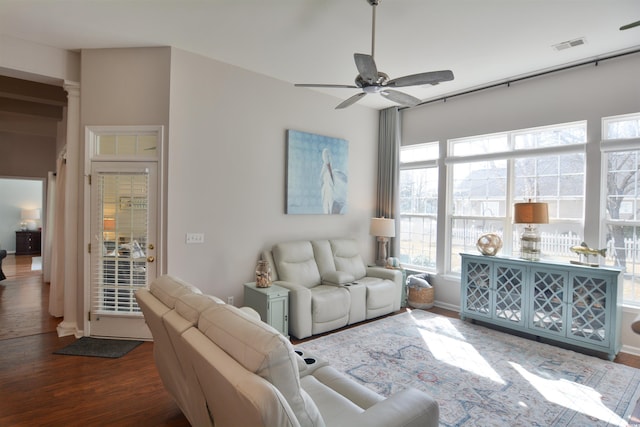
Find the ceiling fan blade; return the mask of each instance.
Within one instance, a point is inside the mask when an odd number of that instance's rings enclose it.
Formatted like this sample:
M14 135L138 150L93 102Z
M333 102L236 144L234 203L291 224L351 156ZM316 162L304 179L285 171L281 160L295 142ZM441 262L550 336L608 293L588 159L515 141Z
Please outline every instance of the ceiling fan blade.
M390 87L402 87L435 84L445 81L449 81L455 79L452 70L442 70L440 71L436 71L428 72L405 76L390 80L385 86Z
M365 54L355 53L354 56L355 61L360 77L366 82L370 84L375 84L378 79L378 71L374 60L372 56Z
M620 27L619 30L621 31L625 30L638 26L640 26L640 21L637 21Z
M334 108L337 109L343 109L353 104L366 95L366 93L364 92L360 92L347 99Z
M386 89L379 92L382 96L392 101L405 106L415 106L422 102L421 100L405 93L393 90Z
M350 85L328 84L294 84L294 86L299 87L307 87L328 88L353 88L357 89L358 87L359 86L351 85Z

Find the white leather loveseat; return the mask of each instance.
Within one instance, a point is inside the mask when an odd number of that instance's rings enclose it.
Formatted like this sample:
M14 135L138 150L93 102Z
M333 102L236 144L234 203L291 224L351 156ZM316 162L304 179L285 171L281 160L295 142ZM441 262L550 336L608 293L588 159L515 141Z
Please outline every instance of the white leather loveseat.
M402 275L400 271L376 267L367 267L359 253L357 241L350 239L330 239L328 240L310 240L280 243L273 246L271 251L263 251L262 258L270 263L273 278L276 284L289 289L289 333L300 339L394 312L400 309L402 289Z
M192 425L196 427L253 426L279 427L296 426L438 426L438 405L429 395L416 389L405 389L385 399L374 392L344 376L326 363L311 355L295 351L290 342L276 330L258 319L252 310L247 311L225 304L217 298L204 295L196 288L175 278L163 275L152 283L149 290L144 289L136 292L136 297L154 337L154 356L159 373L167 390L174 398Z

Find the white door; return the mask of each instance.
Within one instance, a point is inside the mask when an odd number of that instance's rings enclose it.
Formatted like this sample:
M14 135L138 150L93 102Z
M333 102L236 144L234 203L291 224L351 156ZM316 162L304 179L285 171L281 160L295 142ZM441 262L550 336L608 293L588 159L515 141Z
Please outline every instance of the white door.
M130 162L91 162L91 206L90 282L91 301L89 328L91 336L147 339L151 337L134 295L136 290L146 287L158 275L156 262L158 228L157 219L158 206L157 201L157 162L134 161Z

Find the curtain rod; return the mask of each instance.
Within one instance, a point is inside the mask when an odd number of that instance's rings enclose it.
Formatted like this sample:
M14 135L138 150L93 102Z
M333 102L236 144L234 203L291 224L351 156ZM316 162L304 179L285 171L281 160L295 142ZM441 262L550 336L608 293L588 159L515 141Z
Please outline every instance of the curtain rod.
M620 53L605 57L586 61L539 72L521 77L499 82L453 94L422 102L414 107L400 107L399 110L403 110L441 101L446 102L447 99L469 94L497 87L505 85L508 87L513 83L547 75L550 74L591 64L597 65L600 62L621 57L628 55L640 53L640 49L636 49L634 50Z

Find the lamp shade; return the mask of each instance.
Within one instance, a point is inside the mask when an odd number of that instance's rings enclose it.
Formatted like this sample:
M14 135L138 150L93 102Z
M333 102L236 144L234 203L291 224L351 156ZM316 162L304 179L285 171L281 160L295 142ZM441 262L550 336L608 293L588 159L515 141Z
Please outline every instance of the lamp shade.
M106 231L114 231L116 227L115 220L114 218L104 218L103 223L103 230Z
M22 209L21 212L21 219L26 220L36 220L40 219L40 209Z
M519 224L546 224L549 222L548 215L548 203L530 202L518 203L514 204L514 223Z
M370 228L370 235L374 236L383 237L395 237L395 222L393 219L389 219L382 217L384 218L372 218Z

